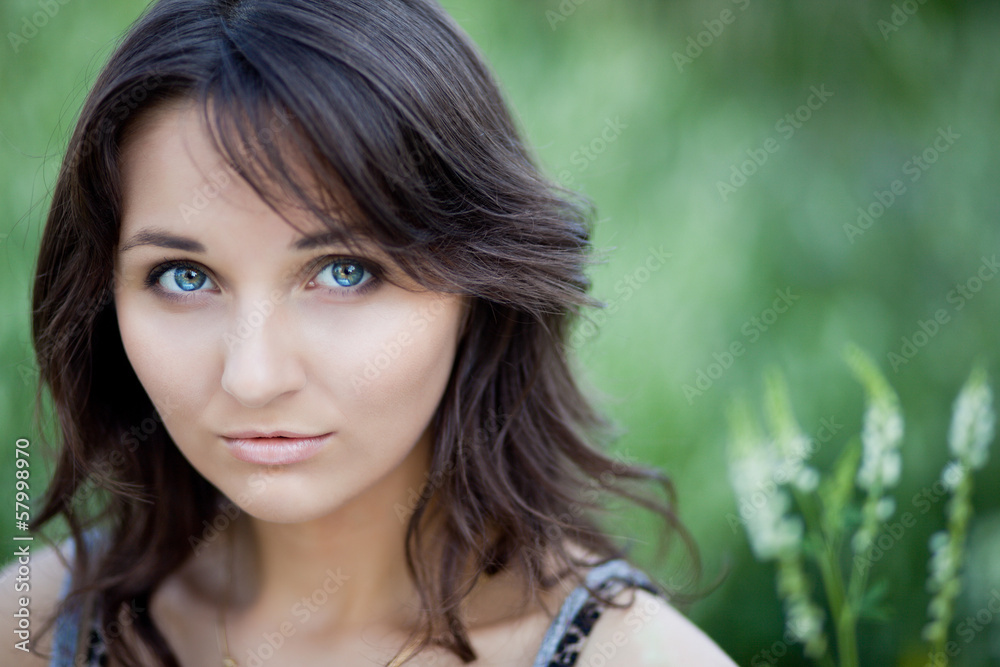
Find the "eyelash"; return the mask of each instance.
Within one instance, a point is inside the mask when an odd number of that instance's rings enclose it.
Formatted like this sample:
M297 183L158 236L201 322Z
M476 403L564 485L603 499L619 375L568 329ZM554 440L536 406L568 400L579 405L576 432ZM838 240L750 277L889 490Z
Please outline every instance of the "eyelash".
M343 294L348 291L352 296L360 296L368 293L382 282L382 270L380 266L373 262L348 256L334 256L320 257L313 265L317 268L310 282L314 282L317 275L332 264L339 263L353 263L361 266L370 276L360 287L354 288L344 287L340 289L317 285L318 288L330 293L338 293ZM192 291L189 296L181 293L168 291L159 286L159 280L166 272L176 268L192 268L211 277L209 273L197 264L187 260L170 260L159 264L151 270L144 281L146 287L166 299L182 302L195 298L201 290Z

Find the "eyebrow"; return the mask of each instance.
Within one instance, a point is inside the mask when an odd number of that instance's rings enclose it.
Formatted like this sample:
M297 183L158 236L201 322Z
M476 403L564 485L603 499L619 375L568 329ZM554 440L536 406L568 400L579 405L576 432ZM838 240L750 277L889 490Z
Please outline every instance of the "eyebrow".
M120 248L121 253L136 247L147 245L185 251L202 254L207 253L204 245L196 240L186 237L175 235L159 229L154 228L140 231L135 234ZM332 245L342 242L347 235L343 232L332 232L328 231L319 234L301 237L290 244L289 249L301 251Z

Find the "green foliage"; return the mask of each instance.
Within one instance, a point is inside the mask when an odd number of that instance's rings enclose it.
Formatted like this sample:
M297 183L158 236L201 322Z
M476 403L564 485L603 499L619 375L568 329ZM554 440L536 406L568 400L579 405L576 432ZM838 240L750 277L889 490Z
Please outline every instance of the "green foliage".
M857 630L859 620L887 623L895 616L886 603L891 592L888 579L869 579L884 538L901 539L906 529L913 526L912 515L903 515L898 523L889 524L896 505L886 492L897 484L901 465L899 449L904 434L898 397L876 364L853 343L844 356L865 390L867 407L861 439L852 439L826 478L819 482L819 508L809 493L816 484L816 472L802 464L799 453L808 447L783 445L803 437L792 410L788 389L782 375L773 369L766 374L764 403L770 426L767 437L760 432L745 401L734 401L730 432L730 475L736 496L744 498L771 482L773 489L745 524L756 557L777 563L777 596L784 602L789 630L804 646L804 653L818 664L854 667L860 664ZM953 409L949 446L956 459L945 468L941 481L953 492L947 507L948 526L931 538L929 624L923 629L936 665L948 665L947 642L955 597L961 589L960 570L964 555L967 529L973 514L971 502L972 471L985 465L995 425L992 393L984 370L976 367L963 388ZM820 574L836 639L836 652L826 652L827 641L822 628L823 611L812 602L813 586L803 564L810 560ZM773 543L782 526L795 521L794 509L800 513L807 531L804 539L784 540L779 548L763 549L759 545ZM852 538L849 560L842 555L843 537L854 529L860 523ZM783 474L789 460L795 458L796 475ZM789 507L783 487L794 495L797 508ZM802 485L802 470L809 470L809 486ZM860 495L859 511L852 511L856 495Z

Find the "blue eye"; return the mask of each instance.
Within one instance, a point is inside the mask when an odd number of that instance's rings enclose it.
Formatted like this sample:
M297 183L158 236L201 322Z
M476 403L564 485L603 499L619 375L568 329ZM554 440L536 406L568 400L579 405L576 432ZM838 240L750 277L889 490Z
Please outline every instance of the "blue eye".
M380 269L360 260L342 257L335 258L324 266L311 282L326 288L340 296L354 298L366 293L380 284ZM217 287L206 271L187 261L175 260L163 263L151 271L145 281L146 286L159 292L164 297L174 299L186 299L188 294L192 295L210 290Z
M338 259L324 266L317 276L316 282L329 287L356 288L369 282L373 277L372 272L361 262L348 259ZM330 282L326 282L328 275Z
M154 275L155 282L164 290L172 293L196 291L207 284L209 288L215 286L204 272L190 265L169 265L158 275Z

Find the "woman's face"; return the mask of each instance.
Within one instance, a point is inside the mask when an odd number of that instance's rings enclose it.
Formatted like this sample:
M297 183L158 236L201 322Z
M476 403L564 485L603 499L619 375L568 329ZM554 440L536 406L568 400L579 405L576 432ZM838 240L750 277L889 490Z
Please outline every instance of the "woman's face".
M227 169L202 128L195 105L184 104L156 109L124 146L121 164L124 190L122 228L115 260L115 304L122 341L129 360L179 450L202 475L251 515L267 521L294 522L320 518L369 490L392 502L422 481L430 453L430 421L438 406L452 367L465 305L462 297L421 290L376 248L352 254L341 244L308 239L328 230L298 211L288 215L308 236L301 235L265 204L244 181ZM250 439L255 435L300 436Z

